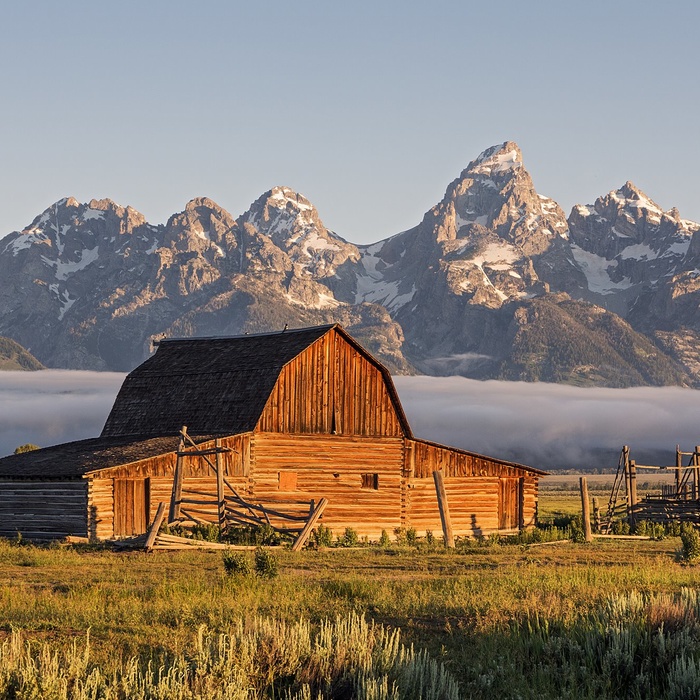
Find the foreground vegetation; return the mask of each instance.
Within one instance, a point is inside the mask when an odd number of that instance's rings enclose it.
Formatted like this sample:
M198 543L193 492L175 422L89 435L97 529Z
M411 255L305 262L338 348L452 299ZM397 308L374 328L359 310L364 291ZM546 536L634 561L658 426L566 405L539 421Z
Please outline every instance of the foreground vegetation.
M448 553L439 548L398 546L277 553L275 576L227 573L220 552L117 553L96 548L40 548L8 542L0 543L0 616L4 641L0 666L0 696L16 698L352 698L495 698L659 698L699 697L700 691L700 606L697 570L679 561L680 538L657 541L562 543L532 547L488 541Z
M700 536L693 530L659 532L660 540L597 541L589 545L555 540L576 536L576 493L543 494L541 513L550 526L521 537L460 542L456 551L445 551L437 537L419 540L411 530L387 534L376 544L364 548L353 531L332 534L321 529L314 539L316 548L299 554L260 546L256 551L116 553L97 546L37 547L19 542L0 541L0 698L27 699L225 699L284 698L290 700L347 699L566 698L700 698L700 567Z

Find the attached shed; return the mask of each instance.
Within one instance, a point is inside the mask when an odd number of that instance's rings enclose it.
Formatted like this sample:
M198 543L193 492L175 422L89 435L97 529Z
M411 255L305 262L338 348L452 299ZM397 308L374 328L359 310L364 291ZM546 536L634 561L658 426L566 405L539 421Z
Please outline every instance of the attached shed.
M156 353L126 377L100 437L56 446L0 459L0 535L44 539L75 535L106 539L145 532L159 503L171 499L180 431L184 424L202 452L217 445L228 449L220 456L225 479L239 494L256 502L296 504L298 508L325 497L329 501L322 522L339 534L348 526L372 538L400 527L440 532L441 526L432 473L442 470L455 535L469 536L516 531L536 523L538 478L544 471L414 438L388 371L337 324L276 333L218 338L161 340ZM183 462L183 492L201 499L197 518L216 522L216 479L203 456L194 455Z

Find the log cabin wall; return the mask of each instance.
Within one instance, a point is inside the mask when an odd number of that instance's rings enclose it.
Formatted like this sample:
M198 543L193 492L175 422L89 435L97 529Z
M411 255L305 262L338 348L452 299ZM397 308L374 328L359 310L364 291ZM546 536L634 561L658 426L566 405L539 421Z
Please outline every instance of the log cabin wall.
M16 538L19 532L25 539L42 540L56 539L71 535L86 537L88 533L86 513L87 491L85 482L81 479L67 481L11 480L0 482L0 537Z
M442 470L454 533L459 536L477 537L497 532L515 532L524 527L535 525L537 505L537 477L524 468L420 440L406 440L405 469L408 476L407 513L408 524L423 535L427 529L437 534L442 531L432 473L436 470Z
M256 430L266 432L397 437L404 433L396 406L387 387L387 380L380 370L336 331L331 330L311 345L283 368L261 415Z
M277 500L297 501L301 504L312 499L316 501L323 497L329 500L322 522L337 535L342 535L345 529L351 527L361 534L376 540L384 529L391 534L395 528L405 525L406 519L405 504L406 481L403 471L403 438L373 438L325 435L288 435L277 433L257 433L254 437L252 453L252 491L254 498L267 503Z
M176 453L173 452L104 470L88 475L87 499L88 529L90 538L99 540L132 535L145 530L154 517L159 503L164 502L168 505L171 497L176 458ZM216 495L217 491L215 474L202 456L194 456L183 459L183 498L191 498L205 503L182 507L196 512L200 519L217 523ZM221 454L226 479L242 495L249 493L250 449L250 433L221 438L220 446L230 448L231 452ZM214 447L215 442L211 440L200 444L203 449ZM215 458L212 454L209 458L213 462ZM142 505L145 512L141 518Z

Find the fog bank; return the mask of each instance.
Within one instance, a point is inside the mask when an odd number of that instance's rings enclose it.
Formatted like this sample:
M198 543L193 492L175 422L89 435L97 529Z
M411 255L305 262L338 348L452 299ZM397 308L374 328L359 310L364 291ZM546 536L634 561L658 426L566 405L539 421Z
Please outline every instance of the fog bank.
M676 443L687 451L700 441L700 391L676 388L587 389L551 384L487 381L483 382L457 377L395 377L396 386L415 435L469 450L545 468L598 468L615 466L622 444L629 444L637 461L660 459L672 464ZM99 435L124 376L120 373L58 370L46 370L38 372L0 372L0 455L10 454L18 445L29 442L45 446Z
M418 377L394 377L407 416L416 436L495 456L546 468L596 468L616 466L622 444L630 444L635 460L664 458L664 464L672 464L675 458L675 444L687 451L700 442L700 391L674 387L641 387L625 389L581 388L555 384L469 380L461 377Z
M17 446L26 443L33 443L42 447L64 442L99 436L125 374L120 373L61 370L44 370L35 372L13 371L0 372L0 456L12 453Z

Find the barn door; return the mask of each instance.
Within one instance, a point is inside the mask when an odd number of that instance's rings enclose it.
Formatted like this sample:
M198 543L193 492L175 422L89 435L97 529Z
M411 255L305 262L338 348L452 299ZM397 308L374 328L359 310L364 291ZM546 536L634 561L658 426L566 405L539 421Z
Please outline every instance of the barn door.
M114 479L114 537L137 535L147 532L149 509L149 488L148 479Z
M499 507L499 530L515 530L520 528L522 520L522 479L516 478L500 478Z

